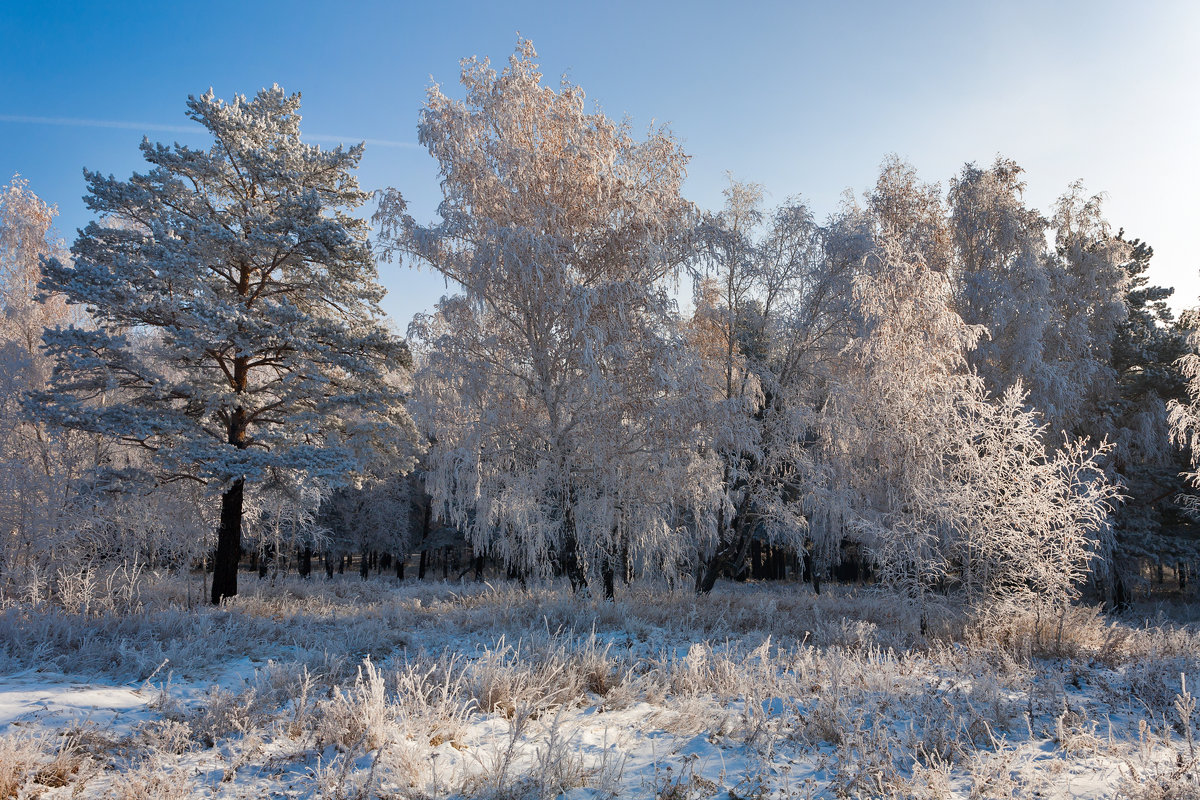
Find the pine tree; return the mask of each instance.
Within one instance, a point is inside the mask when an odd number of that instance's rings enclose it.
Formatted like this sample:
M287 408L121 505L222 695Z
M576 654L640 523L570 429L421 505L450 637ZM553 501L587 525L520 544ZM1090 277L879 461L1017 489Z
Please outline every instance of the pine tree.
M1126 485L1126 499L1115 516L1118 571L1129 560L1149 559L1159 561L1169 557L1194 557L1194 549L1176 536L1163 535L1169 531L1182 529L1187 517L1177 500L1186 488L1181 475L1188 467L1187 454L1173 446L1168 418L1168 403L1186 400L1186 381L1178 362L1188 351L1187 338L1167 302L1174 289L1150 285L1148 273L1154 249L1138 239L1126 240L1121 230L1116 238L1129 244L1129 258L1122 264L1129 280L1125 296L1126 318L1118 328L1112 347L1112 367L1117 375L1118 397L1112 408L1113 465ZM1125 601L1124 580L1119 571L1114 576L1117 602Z
M92 311L96 326L47 330L44 340L56 363L49 390L35 397L34 407L57 424L109 435L146 450L161 481L194 480L220 492L220 521L212 587L213 603L236 594L246 488L274 473L300 475L333 486L351 480L368 445L404 449L414 437L396 383L407 360L407 349L380 324L380 288L364 221L347 213L366 199L352 173L363 153L363 145L325 151L300 141L299 97L275 87L225 103L209 93L188 99L188 116L208 129L214 140L208 149L141 143L150 170L124 181L86 170L88 207L111 222L89 224L73 244L74 262L47 260L42 287Z

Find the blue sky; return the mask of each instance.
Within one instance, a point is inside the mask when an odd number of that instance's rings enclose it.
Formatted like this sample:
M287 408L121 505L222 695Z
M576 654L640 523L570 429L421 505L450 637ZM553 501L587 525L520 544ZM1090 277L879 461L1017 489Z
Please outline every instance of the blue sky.
M565 73L611 116L629 115L638 127L667 122L692 156L686 192L701 207L718 207L725 171L766 186L771 203L801 195L821 217L833 210L845 188L860 193L871 185L884 155L894 152L914 164L925 179L944 184L966 161L989 162L1001 153L1027 168L1028 200L1045 211L1076 177L1092 192L1105 192L1108 219L1156 247L1154 280L1178 287L1176 307L1194 306L1200 293L1200 249L1191 243L1200 207L1200 2L1066 3L875 2L805 3L608 2L374 3L259 2L55 3L6 0L0 11L0 183L17 171L61 211L60 230L69 241L89 217L82 203L84 166L123 177L142 166L136 146L144 132L153 139L203 144L203 136L185 132L184 99L211 86L223 98L274 83L302 94L305 135L370 141L359 177L365 189L393 186L403 190L417 216L432 219L439 195L433 160L413 144L417 114L431 78L454 92L461 58L478 54L499 62L512 52L518 31L533 40L548 78ZM447 290L434 275L383 264L387 309L401 326Z

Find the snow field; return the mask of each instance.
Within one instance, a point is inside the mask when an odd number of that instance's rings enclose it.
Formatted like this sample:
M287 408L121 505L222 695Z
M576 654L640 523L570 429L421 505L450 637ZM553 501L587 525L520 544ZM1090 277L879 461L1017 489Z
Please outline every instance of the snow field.
M566 588L344 581L249 581L243 595L221 609L186 608L187 588L179 578L150 576L120 614L98 601L72 613L52 604L9 603L0 615L4 678L0 680L0 797L548 798L947 797L1080 797L1187 798L1200 794L1194 745L1198 718L1188 688L1200 677L1200 636L1193 627L1107 620L1091 608L1075 607L1061 620L1001 613L972 619L944 611L926 639L896 597L837 588L818 597L797 585L721 585L711 597L643 588L620 593L616 604L577 597Z

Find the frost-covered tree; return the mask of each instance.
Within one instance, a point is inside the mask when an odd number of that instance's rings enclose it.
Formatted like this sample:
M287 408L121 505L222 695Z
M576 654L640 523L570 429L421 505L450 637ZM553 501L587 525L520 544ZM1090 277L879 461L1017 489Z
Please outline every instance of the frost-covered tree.
M42 276L41 260L50 257L65 258L64 245L53 236L52 227L58 209L40 198L29 189L28 182L16 175L9 184L0 189L0 309L3 313L3 332L5 339L19 345L30 358L35 360L41 347L42 332L47 326L62 323L70 318L70 312L61 295L40 296L38 284Z
M399 193L384 197L378 217L389 247L441 272L462 294L442 300L435 314L417 319L412 330L425 345L415 396L432 443L426 484L436 503L473 543L519 569L540 572L557 565L577 586L599 573L610 592L615 572L650 565L674 571L678 553L678 496L702 482L686 475L694 447L688 355L671 323L672 301L664 282L682 262L693 209L679 194L687 158L665 129L638 140L627 125L587 109L582 89L564 81L557 90L543 85L532 44L522 40L502 73L476 58L463 62L464 100L454 100L433 85L420 115L419 138L438 162L443 194L440 223L425 228L408 217Z
M1193 489L1200 488L1200 331L1193 327L1188 340L1190 351L1178 359L1177 365L1186 380L1185 389L1186 397L1182 399L1172 399L1168 405L1170 430L1173 440L1187 453L1191 468L1181 475ZM1194 517L1200 514L1200 498L1194 493L1178 498Z
M1020 381L1039 398L1047 392L1035 389L1053 378L1043 358L1043 344L1052 315L1046 233L1048 222L1036 211L1023 205L1022 169L1012 161L998 159L990 168L982 169L972 164L966 165L950 185L950 227L956 258L952 275L955 309L968 324L985 326L987 333L967 358L992 394L1000 394Z
M1126 499L1114 516L1116 544L1113 580L1114 598L1120 603L1129 601L1123 571L1127 564L1145 559L1161 562L1169 558L1188 559L1196 557L1196 548L1187 536L1168 535L1170 531L1186 530L1187 512L1176 501L1187 483L1181 474L1188 470L1188 455L1172 441L1168 403L1186 401L1186 380L1177 363L1188 351L1187 337L1167 302L1174 290L1149 284L1148 272L1154 249L1138 239L1128 240L1118 231L1118 238L1129 243L1129 257L1122 265L1128 277L1125 303L1126 315L1113 340L1111 365L1117 379L1117 401L1111 405L1112 465L1126 485Z
M111 226L90 223L73 244L74 263L55 258L45 261L42 287L90 310L95 328L67 327L47 331L45 341L56 362L50 389L36 399L46 418L64 426L112 436L147 451L161 481L192 479L220 491L220 521L212 587L213 602L236 594L245 489L276 469L337 485L352 479L366 444L403 449L410 442L411 424L401 406L391 367L403 361L403 346L379 323L380 288L364 222L348 213L366 199L353 174L363 152L362 145L326 151L300 141L299 97L275 87L225 103L209 93L188 100L188 116L205 127L215 141L206 149L143 142L140 148L151 169L125 181L86 171L89 208L116 221Z
M814 522L822 531L843 532L865 544L889 581L900 586L919 604L949 569L949 543L920 500L939 481L943 456L953 447L957 401L969 388L971 378L965 368L965 357L982 332L967 324L951 309L947 275L929 268L903 239L882 234L854 280L852 304L858 329L844 353L819 419L823 476L810 502Z
M338 487L322 498L317 519L324 537L322 544L327 562L331 556L361 553L364 559L361 569L366 578L366 560L369 553L383 553L400 557L412 551L419 536L424 499L419 478L420 470L410 471L408 463L397 458L397 454L377 450L364 455L362 477L355 485ZM317 544L316 539L312 539L304 544Z
M934 588L962 585L970 602L1018 595L1059 604L1072 596L1079 581L1087 575L1107 533L1107 518L1118 491L1097 463L1099 452L1076 440L1048 451L1039 417L1026 407L1020 384L995 400L989 397L980 378L967 368L967 357L984 330L965 323L953 309L949 276L927 267L911 239L886 235L887 225L854 281L853 309L860 328L845 352L820 416L818 466L821 474L809 504L815 528L841 530L865 543L885 580L901 589L923 611Z
M78 481L104 456L105 448L92 437L48 429L32 419L24 403L27 393L42 389L50 372L50 363L40 348L43 328L73 320L72 313L60 295L41 296L37 287L42 275L41 260L49 256L65 257L64 248L51 233L56 209L31 191L26 181L17 177L0 190L0 537L0 576L13 577L14 568L28 569L39 564L44 568L84 549L64 534L79 527L87 505L78 495Z
M1106 451L1109 469L1122 477L1128 495L1113 517L1120 554L1156 557L1167 544L1155 534L1178 489L1178 451L1169 442L1166 401L1181 398L1182 378L1173 363L1184 351L1166 300L1172 290L1148 285L1146 272L1152 251L1145 244L1111 235L1101 213L1100 198L1084 198L1078 183L1059 201L1053 223L1056 249L1047 249L1046 235L1052 223L1022 203L1021 167L1002 158L988 169L966 165L951 187L952 227L956 252L955 307L966 321L986 326L988 333L968 358L994 395L1020 382L1027 390L1027 403L1045 413L1053 429L1107 438L1113 446ZM1118 563L1110 575L1117 595L1125 595Z
M1109 446L1092 449L1084 439L1067 440L1059 448L1049 448L1039 415L1029 410L1019 381L998 398L989 397L980 380L972 379L957 402L956 431L941 459L940 474L921 497L919 505L928 511L931 522L946 530L950 544L948 558L970 604L1001 600L1022 607L1058 607L1077 596L1079 588L1112 544L1109 516L1119 498L1119 486L1108 479L1099 462Z
M1130 245L1114 235L1104 215L1100 196L1085 196L1081 183L1076 181L1058 201L1050 223L1055 237L1050 269L1051 318L1043 343L1043 358L1048 370L1047 377L1033 386L1030 402L1044 414L1052 429L1101 438L1112 433L1112 406L1117 400L1117 376L1112 364L1113 344L1126 315L1125 298L1129 277L1123 266L1129 259Z
M884 160L874 188L865 195L867 218L871 221L875 234L886 236L914 256L919 257L926 267L937 272L948 272L952 264L951 234L941 188L937 183L922 183L913 166L903 161L897 155L890 155Z
M374 552L402 558L417 548L423 505L419 492L419 484L415 484L411 476L394 472L386 476L369 478L356 487L344 487L335 491L321 505L319 519L328 536L326 552L339 555L361 553L365 565L360 568L365 578L367 557Z
M722 572L739 573L755 538L803 551L808 532L802 504L807 478L807 450L814 419L814 392L821 363L840 348L839 312L846 288L840 285L836 262L825 259L822 233L803 204L791 201L764 219L759 186L730 182L723 211L711 217L702 228L704 243L691 339L704 360L709 394L713 400L705 427L711 432L708 446L720 456L721 494L712 535L698 537L697 589L708 592Z

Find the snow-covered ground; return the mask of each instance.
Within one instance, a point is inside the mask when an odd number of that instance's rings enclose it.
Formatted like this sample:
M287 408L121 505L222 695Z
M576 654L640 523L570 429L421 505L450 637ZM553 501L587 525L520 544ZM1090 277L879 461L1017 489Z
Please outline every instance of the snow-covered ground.
M670 800L787 797L1081 797L1190 798L1200 796L1200 769L1192 746L1200 720L1185 689L1200 681L1200 634L1188 626L1107 620L1088 607L1042 624L1012 613L983 620L945 613L925 638L897 600L872 591L837 589L819 596L796 584L721 586L709 597L638 588L609 603L576 597L567 588L345 581L250 580L237 601L222 609L186 608L187 586L170 578L149 586L120 614L97 601L80 610L14 604L0 613L0 797L226 798L643 797Z

